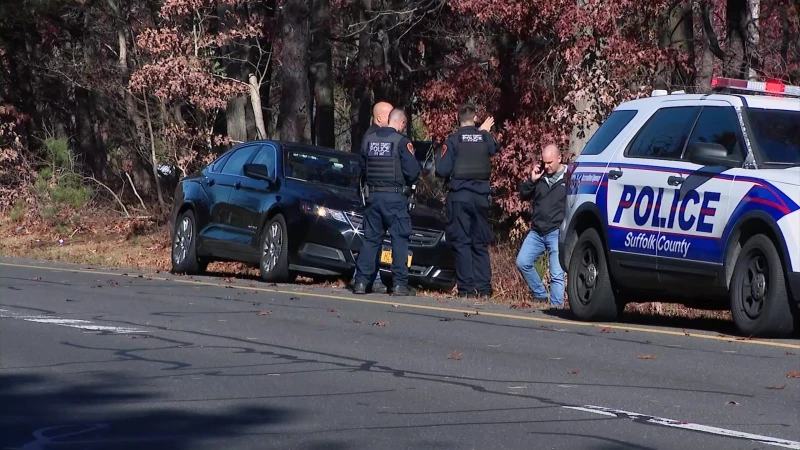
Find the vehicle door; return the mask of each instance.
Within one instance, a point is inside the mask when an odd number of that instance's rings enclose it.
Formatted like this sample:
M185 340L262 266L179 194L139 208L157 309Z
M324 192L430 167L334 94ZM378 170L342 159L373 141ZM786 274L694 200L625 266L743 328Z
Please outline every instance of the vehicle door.
M674 103L668 101L664 103L648 118L624 150L616 153L607 168L608 183L606 205L608 227L609 259L617 279L624 280L623 284L630 289L652 290L658 284L657 259L661 225L675 215L669 211L669 193L666 188L659 185L660 180L669 176L673 165L679 160L701 107Z
M269 174L272 178L272 182L243 176L238 184L234 185L229 202L234 213L231 217L231 225L238 235L234 244L235 250L244 254L251 255L249 259L257 261L260 256L259 252L261 227L265 215L269 209L276 201L277 191L275 181L277 177L277 160L278 150L274 144L262 144L254 157L249 163L254 164L263 164L267 166Z
M225 204L230 193L230 185L218 182L227 176L220 173L226 162L237 150L233 150L226 153L208 166L205 172L205 177L199 181L206 198L205 208L198 208L197 213L198 226L203 227L198 230L198 246L201 252L214 254L219 248L224 247L222 243L226 218L223 213Z
M736 155L743 164L746 153L745 145L737 113L729 102L718 100L704 100L702 109L681 155L670 164L670 173L660 173L654 181L664 193L663 205L670 214L662 214L660 234L657 247L660 283L666 286L690 283L701 288L705 286L711 287L710 281L722 271L725 244L723 236L729 217L734 175L730 173L735 167L706 166L689 161L688 150L692 144L705 142L719 144L725 147L730 155ZM733 193L741 199L747 192ZM744 183L739 183L744 191L750 187Z
M235 215L239 213L237 207L230 202L233 189L240 187L243 180L243 166L253 158L260 147L260 143L240 147L230 156L218 174L216 184L226 190L227 194L216 198L217 204L215 208L220 218L220 225L215 237L221 247L214 252L222 257L237 258L238 254L233 247L241 240L240 234L233 224Z

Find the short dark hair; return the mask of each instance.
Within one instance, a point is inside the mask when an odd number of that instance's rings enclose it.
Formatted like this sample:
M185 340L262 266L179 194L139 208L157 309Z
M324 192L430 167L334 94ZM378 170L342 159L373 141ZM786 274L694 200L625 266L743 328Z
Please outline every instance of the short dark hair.
M458 117L460 123L465 123L474 120L477 112L477 108L473 104L469 103L466 103L459 106L458 111Z
M402 108L396 107L394 108L393 108L389 115L388 119L389 121L398 120L407 120L407 116L405 112Z

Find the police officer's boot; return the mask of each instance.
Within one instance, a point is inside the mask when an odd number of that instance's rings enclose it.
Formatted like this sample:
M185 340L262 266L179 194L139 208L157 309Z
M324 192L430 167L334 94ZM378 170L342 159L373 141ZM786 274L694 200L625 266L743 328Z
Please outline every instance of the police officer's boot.
M364 283L359 282L355 282L353 286L353 293L356 294L366 294L366 284Z
M380 294L384 294L388 292L387 288L381 280L379 276L370 287L368 287L369 292L372 293Z
M416 289L407 285L402 285L400 286L395 286L393 287L391 295L396 296L416 296Z

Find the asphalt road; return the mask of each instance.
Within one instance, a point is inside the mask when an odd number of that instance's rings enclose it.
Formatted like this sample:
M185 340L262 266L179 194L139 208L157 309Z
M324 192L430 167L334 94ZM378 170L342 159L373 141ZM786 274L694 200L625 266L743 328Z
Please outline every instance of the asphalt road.
M3 449L246 449L733 449L800 448L800 379L786 376L800 369L800 341L738 341L714 331L622 324L607 327L574 323L539 312L523 312L497 306L377 295L354 297L342 290L269 285L252 280L227 281L221 277L184 277L0 259L0 437Z

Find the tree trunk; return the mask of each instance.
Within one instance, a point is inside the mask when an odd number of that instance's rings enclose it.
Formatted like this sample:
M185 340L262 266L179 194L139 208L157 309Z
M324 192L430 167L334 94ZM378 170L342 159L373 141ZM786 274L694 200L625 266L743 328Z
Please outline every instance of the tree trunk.
M235 96L237 97L230 98L227 103L226 114L227 133L230 138L238 143L239 142L247 142L247 136L246 113L245 109L247 105L247 97L241 96Z
M296 142L309 143L311 136L309 113L308 107L310 96L308 79L309 69L308 47L309 43L309 27L308 23L311 0L287 0L282 12L280 32L281 54L279 58L281 65L281 75L282 91L280 105L280 139L289 142Z
M727 46L726 59L723 68L723 76L744 79L749 71L749 64L746 57L747 47L747 35L746 26L749 16L747 9L748 4L748 0L727 0L726 16L727 22Z
M335 148L334 97L334 86L332 72L331 23L330 0L313 0L313 6L311 18L312 27L311 56L311 73L313 81L313 89L315 105L315 137L316 144L325 147Z
M369 125L371 113L371 91L362 83L358 83L353 90L350 107L351 143L351 152L355 153L359 152L362 139ZM371 42L371 25L366 23L371 18L372 0L360 0L360 6L358 14L358 23L365 24L359 35L358 42L358 52L357 63L360 73L365 73L370 64Z

